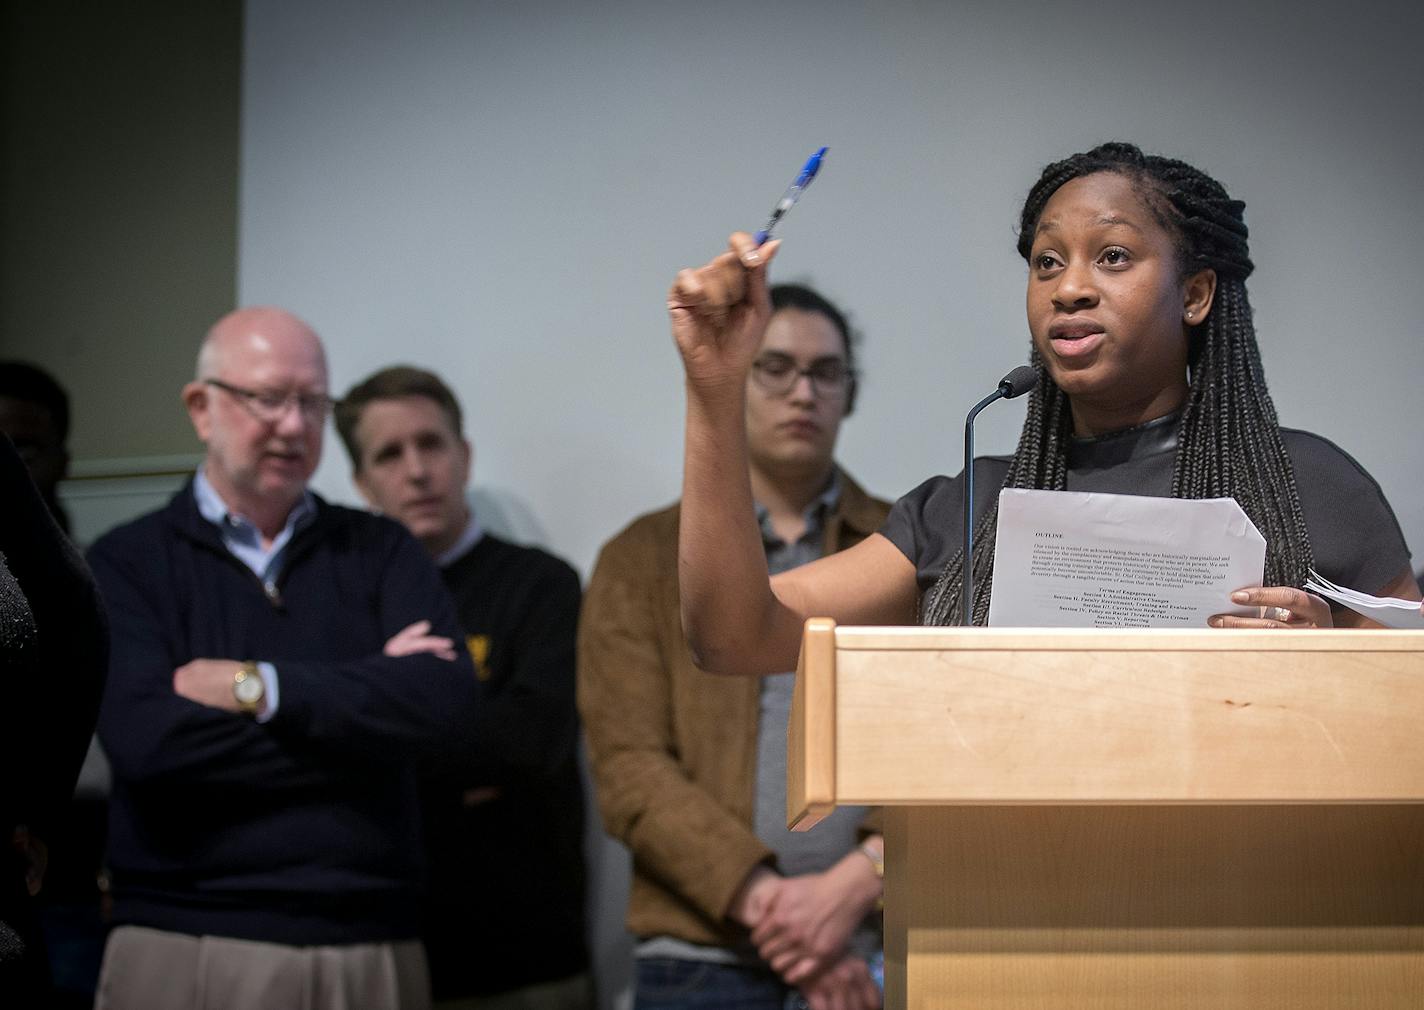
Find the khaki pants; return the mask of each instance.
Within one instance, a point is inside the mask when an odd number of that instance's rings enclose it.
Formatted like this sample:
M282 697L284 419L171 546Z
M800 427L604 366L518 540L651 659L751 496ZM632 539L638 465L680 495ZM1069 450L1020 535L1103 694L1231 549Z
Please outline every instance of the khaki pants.
M114 930L106 945L94 1010L428 1010L430 1002L428 977L423 949L418 941L301 947L209 936L198 937L126 925Z

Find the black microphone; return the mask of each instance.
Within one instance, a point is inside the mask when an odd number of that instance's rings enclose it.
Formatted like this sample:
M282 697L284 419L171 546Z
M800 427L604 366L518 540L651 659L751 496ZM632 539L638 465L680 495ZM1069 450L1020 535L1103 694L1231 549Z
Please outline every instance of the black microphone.
M972 574L973 556L972 552L974 483L973 462L973 423L978 414L990 404L999 399L1011 399L1030 391L1038 383L1038 373L1031 365L1020 365L1002 378L995 392L986 397L973 407L966 417L964 443L964 515L963 538L963 572L961 598L961 625L972 626L973 578Z

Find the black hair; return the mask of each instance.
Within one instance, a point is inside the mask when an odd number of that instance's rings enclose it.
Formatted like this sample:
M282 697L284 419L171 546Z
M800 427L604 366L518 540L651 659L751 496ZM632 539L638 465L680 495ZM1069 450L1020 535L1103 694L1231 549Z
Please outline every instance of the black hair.
M1126 177L1173 239L1183 278L1210 267L1218 275L1215 296L1206 318L1190 328L1189 391L1180 422L1171 493L1176 498L1234 497L1266 539L1265 584L1301 587L1314 561L1291 461L1285 449L1263 372L1245 282L1252 270L1242 201L1232 199L1218 182L1183 161L1145 154L1132 144L1112 142L1048 165L1026 198L1021 217L1017 250L1028 261L1038 221L1048 200L1065 182L1106 171ZM1067 469L1065 448L1072 425L1067 396L1053 381L1036 349L1031 359L1040 379L1031 396L1021 438L1002 486L1020 488L1065 489ZM973 624L986 624L992 582L993 542L998 513L997 502L975 526ZM921 615L924 624L960 624L963 552L953 558L922 602Z
M771 285L769 292L773 313L785 309L794 309L822 314L830 320L843 340L848 377L844 416L849 416L854 408L858 382L858 373L855 360L855 337L843 312L827 298L808 286L792 283Z
M37 444L31 435L16 440L16 447L36 481L36 485L55 520L67 536L71 530L70 519L58 496L57 482L67 473L69 459L66 445L70 427L70 404L68 394L54 377L36 365L18 360L2 360L0 364L0 396L38 407L47 413L52 427L53 445L46 440ZM13 437L18 433L6 432Z
M17 360L0 360L0 395L44 407L49 411L59 443L63 445L67 441L70 425L70 407L68 395L56 379L44 370L30 363Z

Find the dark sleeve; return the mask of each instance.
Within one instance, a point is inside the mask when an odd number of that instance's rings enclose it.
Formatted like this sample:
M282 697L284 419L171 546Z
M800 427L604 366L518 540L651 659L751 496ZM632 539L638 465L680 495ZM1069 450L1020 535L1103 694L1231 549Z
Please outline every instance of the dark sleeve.
M513 625L494 638L490 659L499 689L484 699L467 730L459 771L482 785L501 785L545 777L568 766L578 740L578 722L575 707L575 645L581 593L578 576L570 566L548 555L529 554L529 563L519 568L520 584L483 586L485 592L511 592L513 599L509 611L518 615Z
M948 563L961 550L963 511L963 479L958 475L952 478L944 476L932 477L899 499L893 506L880 532L915 564L919 589L923 593L933 586ZM985 500L990 500L999 488L985 489L983 472L976 471L976 512L982 512Z
M1294 466L1297 486L1317 571L1337 584L1376 595L1402 574L1410 571L1410 555L1399 523L1377 482L1347 453L1325 438L1303 431L1281 429Z
M925 481L896 501L880 530L916 567L917 579L921 593L931 585L944 565L938 560L943 550L935 531L942 521L938 518L944 510L946 495L943 488L949 484L958 489L961 480L938 476ZM962 512L956 508L951 510L956 529Z
M949 562L961 553L963 537L963 510L964 482L961 474L953 477L933 476L896 502L880 531L915 564L919 589L923 593L932 588ZM1008 470L1011 457L985 456L974 459L975 489L974 515L977 524L997 501Z
M252 719L195 703L173 693L173 670L193 657L186 655L171 591L163 592L162 546L129 531L104 537L90 549L89 560L110 612L113 633L109 680L100 714L99 734L117 777L132 783L254 785L263 788L319 786L332 780L306 755L295 753Z
M280 700L276 715L261 727L279 738L292 739L352 761L381 763L396 757L413 758L461 753L480 705L480 691L450 597L434 565L414 538L397 524L383 519L376 528L384 530L386 540L373 576L379 586L375 604L383 642L417 621L430 620L431 634L452 639L458 655L453 662L425 653L395 658L379 653L353 660L339 661L286 660L281 657L257 657L273 662L279 677Z
M13 810L43 838L47 823L71 795L95 726L107 665L108 629L95 584L79 553L55 523L8 437L0 434L0 498L4 503L4 518L0 525L0 551L29 605L35 623L37 654L32 662L18 667L27 673L17 681L7 676L4 727L7 749L19 762L5 765L15 804Z

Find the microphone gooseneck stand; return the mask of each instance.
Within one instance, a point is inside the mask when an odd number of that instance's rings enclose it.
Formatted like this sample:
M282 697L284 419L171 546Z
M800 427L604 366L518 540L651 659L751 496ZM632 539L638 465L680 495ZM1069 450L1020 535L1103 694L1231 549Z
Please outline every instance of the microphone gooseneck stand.
M973 446L973 422L982 410L999 399L1011 399L1030 391L1038 382L1038 372L1030 365L1022 365L1015 368L1000 381L997 389L974 406L966 416L964 440L964 508L963 531L963 572L961 594L961 626L972 626L973 580L973 515L974 487Z

